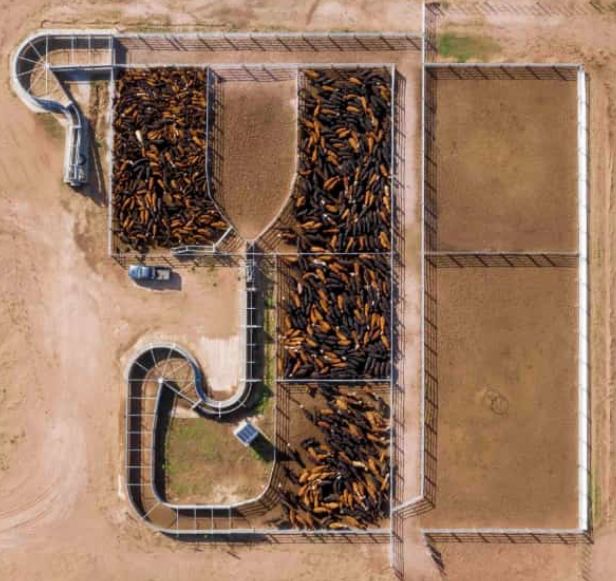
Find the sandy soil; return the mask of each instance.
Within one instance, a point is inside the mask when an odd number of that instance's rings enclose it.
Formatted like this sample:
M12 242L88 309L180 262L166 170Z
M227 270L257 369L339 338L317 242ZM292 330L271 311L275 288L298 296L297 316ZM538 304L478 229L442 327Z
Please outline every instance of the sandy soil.
M251 82L223 82L221 86L222 112L222 143L218 144L222 153L222 182L216 197L223 211L242 237L250 240L255 238L276 218L289 197L295 172L296 132L296 82L288 81L255 83Z
M424 528L575 528L577 521L577 337L577 278L575 269L504 268L442 268L438 271L438 370L439 384L438 487L437 508L421 519Z
M437 111L438 215L437 250L480 251L576 251L577 247L577 128L576 83L561 81L436 81Z
M588 577L583 576L589 572L585 567L587 562L586 547L555 545L548 546L526 545L488 545L467 546L447 545L440 547L440 556L444 564L444 572L448 578L457 581L475 581L483 577L477 575L487 574L490 579L502 579L508 581L523 581L545 579L564 581L579 581ZM577 561L577 565L571 566L572 561ZM482 561L484 566L477 566Z
M0 282L0 319L5 330L0 347L3 365L2 420L0 499L0 578L76 580L87 579L169 579L172 575L191 580L202 577L204 564L217 569L220 578L266 579L313 578L315 568L377 579L389 579L387 546L351 546L344 549L354 563L342 565L339 560L339 546L312 546L240 548L182 544L159 537L136 521L125 500L119 476L122 464L121 445L125 355L143 341L160 336L180 341L197 353L200 328L224 338L238 311L221 284L214 288L212 280L200 273L182 272L182 292L157 293L133 287L122 269L106 258L105 212L92 201L60 184L64 142L48 135L37 119L2 86L0 104L11 120L1 142L0 170L3 182L0 198L0 226L6 271ZM30 135L37 145L24 154L23 134Z
M361 544L328 545L304 543L280 546L214 546L177 543L152 533L135 519L125 499L121 481L124 371L130 353L144 343L162 337L180 342L200 358L200 337L228 338L238 320L235 299L222 291L229 284L187 269L181 273L182 290L154 292L132 287L123 270L106 258L106 214L97 197L78 194L61 184L63 138L43 124L11 93L6 77L0 88L0 102L6 122L0 144L0 233L6 272L0 281L0 322L5 330L0 346L3 365L0 453L2 471L0 479L0 578L61 580L82 579L198 579L206 568L216 570L219 579L391 579L388 545ZM341 27L374 28L373 14L361 5L343 7L329 0L302 7L289 7L286 2L252 7L236 1L225 5L187 2L179 12L175 3L138 4L93 4L79 1L72 5L27 0L6 11L0 30L4 72L8 70L8 54L23 36L41 25L72 26L155 23L197 24L211 28L330 28L334 13ZM379 11L388 28L420 29L418 7L387 2ZM234 276L230 270L215 277Z
M6 275L0 278L0 322L4 331L0 346L2 364L0 462L0 578L45 580L202 578L205 566L223 579L391 579L387 545L314 544L245 547L180 544L152 534L134 521L119 490L122 377L119 355L137 340L119 317L116 302L124 275L104 257L105 219L98 205L60 185L63 143L12 95L5 75L0 91L4 123L0 146L0 235ZM611 249L616 241L614 222L614 118L616 114L615 13L608 1L573 0L565 3L542 1L540 16L535 2L489 2L489 9L478 2L457 0L438 28L492 37L502 46L495 58L508 61L583 62L591 76L591 295L594 517L594 545L581 547L552 546L440 545L440 550L448 580L502 579L509 581L579 580L608 581L616 578L614 502L616 495L614 399L616 345L612 301L616 272ZM8 69L8 55L21 37L38 27L171 25L202 29L386 29L420 30L420 3L389 0L376 4L322 0L306 3L276 1L211 3L187 0L179 11L177 2L159 0L153 3L71 2L27 0L5 5L0 31L4 75ZM405 522L406 574L412 580L434 580L442 578L417 530L417 520ZM58 268L76 273L58 281ZM416 203L416 196L407 202L407 215Z

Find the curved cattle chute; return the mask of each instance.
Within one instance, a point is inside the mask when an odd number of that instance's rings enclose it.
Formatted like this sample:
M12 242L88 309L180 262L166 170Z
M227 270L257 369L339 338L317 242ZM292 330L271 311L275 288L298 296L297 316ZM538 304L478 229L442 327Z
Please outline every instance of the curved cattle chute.
M78 68L80 73L110 78L113 96L110 224L110 252L121 264L133 259L146 264L161 260L168 264L244 264L245 374L235 394L221 402L209 397L198 362L182 347L163 343L150 346L136 356L127 371L126 482L131 504L148 524L173 535L263 533L299 530L324 534L381 532L390 512L391 465L390 404L386 399L393 380L393 323L394 192L393 154L395 66L387 65L247 65L226 67L227 73L252 83L294 75L298 86L296 171L289 200L257 240L243 241L216 200L216 118L212 79L216 67L140 66L118 64L116 36L102 33L99 38L109 42L109 63ZM262 263L273 266L276 291L275 361L276 409L275 461L269 484L257 499L226 505L174 505L166 501L155 486L156 426L162 394L171 393L207 418L222 418L244 408L254 386L262 380L254 369L268 364L256 361L259 287L256 281ZM19 95L37 110L76 112L67 133L67 160L88 161L79 147L87 138L74 101L62 106L30 94L26 80L34 75L29 63L39 58L53 34L26 39L13 60ZM303 416L304 434L293 441L290 416ZM45 68L59 76L75 74L70 65ZM154 379L143 377L157 369L162 354L168 368ZM179 371L191 373L191 378L173 379ZM154 424L144 429L142 419L150 416ZM190 114L183 113L183 103L190 103ZM257 525L269 514L269 526ZM301 404L298 390L309 395ZM383 40L384 50L397 50Z

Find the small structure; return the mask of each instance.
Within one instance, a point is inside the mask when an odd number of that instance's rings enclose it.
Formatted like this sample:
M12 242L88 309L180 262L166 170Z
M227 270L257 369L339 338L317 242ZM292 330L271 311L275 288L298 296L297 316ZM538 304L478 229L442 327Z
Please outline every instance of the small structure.
M256 439L260 432L247 420L243 420L239 425L233 432L234 436L246 447L250 446L252 442Z

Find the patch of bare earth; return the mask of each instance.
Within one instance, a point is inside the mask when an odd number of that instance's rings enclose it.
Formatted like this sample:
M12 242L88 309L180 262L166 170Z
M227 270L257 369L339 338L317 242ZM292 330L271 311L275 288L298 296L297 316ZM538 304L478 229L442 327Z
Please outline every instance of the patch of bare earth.
M285 81L243 82L225 81L221 83L222 119L216 121L222 124L220 149L222 156L222 182L217 189L217 199L223 211L242 236L247 239L256 239L277 216L289 197L295 172L296 142L296 80Z
M438 188L438 250L552 252L576 251L577 246L577 144L577 87L575 82L557 81L452 81L436 81L437 104Z

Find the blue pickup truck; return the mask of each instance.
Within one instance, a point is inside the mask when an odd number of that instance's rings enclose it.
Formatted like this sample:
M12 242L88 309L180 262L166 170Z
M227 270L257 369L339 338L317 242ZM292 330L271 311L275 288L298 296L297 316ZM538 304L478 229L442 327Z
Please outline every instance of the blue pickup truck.
M145 281L166 281L170 280L172 272L171 268L167 267L138 265L130 265L128 269L128 276L133 280L138 282Z

